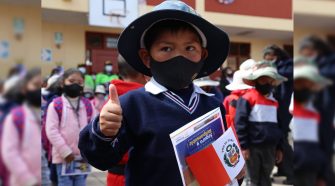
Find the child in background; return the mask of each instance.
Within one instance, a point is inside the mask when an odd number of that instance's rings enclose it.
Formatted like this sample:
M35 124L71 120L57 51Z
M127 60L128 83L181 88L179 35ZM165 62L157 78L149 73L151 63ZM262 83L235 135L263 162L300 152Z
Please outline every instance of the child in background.
M41 95L41 90L42 78L40 69L31 69L26 75L23 81L23 93L25 96L25 100L22 106L15 107L7 117L4 124L2 140L2 156L5 164L9 171L10 177L10 186L19 186L26 185L28 186L41 185L41 141L40 117Z
M81 156L78 148L79 134L80 130L86 126L92 116L94 116L94 110L89 100L81 96L83 92L84 80L83 74L78 69L69 69L64 72L62 79L63 95L60 97L54 99L52 103L49 104L46 119L46 133L48 138L52 145L52 163L56 165L58 181L59 186L86 186L86 175L68 176L62 176L61 171L63 162L69 163L73 161L76 156Z
M106 83L108 83L112 80L119 79L118 75L114 74L113 72L115 71L113 67L113 63L110 61L106 61L105 63L104 72L100 73L97 74L95 79L95 83L96 87L98 85L102 85Z
M206 92L212 94L214 94L215 97L221 101L222 99L223 101L223 96L221 92L219 87L218 87L220 83L221 82L217 81L212 80L209 76L205 76L207 77L200 78L193 81L193 83L201 88Z
M192 83L194 79L206 76L217 70L225 60L228 54L229 39L226 33L196 14L193 9L181 1L165 1L155 7L153 11L138 18L125 29L119 38L118 47L119 52L133 68L148 76L152 76L151 80L145 84L145 87L127 93L119 98L114 85L110 85L110 99L101 111L100 116L95 118L93 122L82 130L79 145L82 155L88 160L91 165L103 170L108 169L119 162L123 157L125 153L129 151L129 160L126 167L126 185L165 186L178 186L183 184L169 134L195 119L216 108L221 107L223 116L225 115L222 103Z
M325 152L322 150L320 140L320 130L319 125L323 125L320 122L320 115L313 105L313 99L316 94L332 82L330 81L319 74L319 71L315 65L311 64L307 58L299 58L294 61L294 102L293 119L291 123L292 132L294 143L294 186L309 186L324 185L326 168L325 170Z
M275 162L281 162L282 156L280 142L281 142L283 135L277 121L277 114L278 102L274 99L272 89L287 79L279 75L276 69L267 62L258 62L255 67L253 72L249 76L244 78L254 83L255 88L251 89L242 96L237 102L235 120L235 124L236 130L242 150L242 153L247 161L247 168L251 183L252 186L271 186L271 178L270 178Z
M253 59L248 59L240 65L240 70L236 71L235 72L233 76L233 82L226 86L226 89L231 91L231 94L224 99L223 104L226 110L226 118L228 126L234 126L234 122L236 110L236 104L238 99L247 92L247 90L253 87L249 85L244 82L243 77L247 77L249 75L256 63Z
M101 110L106 101L106 91L104 86L103 85L99 85L97 86L96 87L95 92L94 99L91 101L93 106L97 113L99 113Z

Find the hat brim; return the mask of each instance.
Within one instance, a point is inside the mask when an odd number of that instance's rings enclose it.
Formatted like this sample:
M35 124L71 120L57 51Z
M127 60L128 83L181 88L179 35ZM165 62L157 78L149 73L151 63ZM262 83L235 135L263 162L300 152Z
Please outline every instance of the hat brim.
M208 86L215 87L220 85L221 84L217 81L206 80L204 81L194 81L193 83L198 86L201 87Z
M170 10L161 10L153 11L142 16L133 21L130 25L126 27L124 31L122 32L118 41L118 48L119 52L132 67L138 71L148 76L152 76L150 69L144 65L138 53L141 46L140 40L144 31L152 25L152 24L161 20L174 19L186 22L191 24L195 26L202 31L206 38L207 42L206 48L208 51L208 56L204 61L204 65L196 78L200 78L208 75L214 72L223 64L226 59L228 55L230 42L228 36L225 32L199 16L193 14L178 10Z
M294 77L294 79L298 79L300 78L307 79L315 83L316 84L320 85L322 87L327 86L332 84L332 81L327 78L326 78L319 74L307 73L295 72Z
M270 71L262 71L264 72L257 73L253 73L243 79L250 80L252 80L253 81L263 76L270 77L276 80L276 84L278 85L283 82L288 80L287 79L287 78L283 76L280 75L280 74Z
M252 88L253 87L245 84L238 84L230 83L232 84L228 84L225 88L231 91L238 90L243 90Z

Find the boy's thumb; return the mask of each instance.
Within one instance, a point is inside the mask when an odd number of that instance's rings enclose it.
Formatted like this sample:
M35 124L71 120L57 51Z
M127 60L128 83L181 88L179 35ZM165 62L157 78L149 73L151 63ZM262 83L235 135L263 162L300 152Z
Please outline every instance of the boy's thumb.
M109 86L109 99L114 103L120 105L120 104L117 92L115 85L111 84Z

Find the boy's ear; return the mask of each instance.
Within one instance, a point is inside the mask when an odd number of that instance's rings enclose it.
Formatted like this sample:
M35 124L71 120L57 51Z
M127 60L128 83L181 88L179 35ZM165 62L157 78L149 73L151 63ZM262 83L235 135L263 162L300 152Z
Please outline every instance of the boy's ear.
M206 59L208 56L208 50L205 48L202 49L202 54L201 59Z
M138 54L140 57L145 66L148 66L146 67L150 68L150 56L149 51L144 48L141 48L138 52Z

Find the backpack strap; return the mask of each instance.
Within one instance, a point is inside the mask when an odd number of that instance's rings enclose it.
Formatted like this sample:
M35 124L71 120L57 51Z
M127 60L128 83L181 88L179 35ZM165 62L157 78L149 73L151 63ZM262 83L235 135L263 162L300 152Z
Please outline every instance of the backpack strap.
M21 106L14 108L12 112L13 122L17 130L19 137L20 141L22 140L23 136L24 126L24 122L25 118L23 108L24 107Z
M86 98L82 97L81 99L85 106L86 111L87 115L88 123L90 122L93 114L93 108L91 102Z
M58 116L60 122L62 118L63 105L63 101L61 96L59 97L58 97L54 99L53 100L54 107Z

